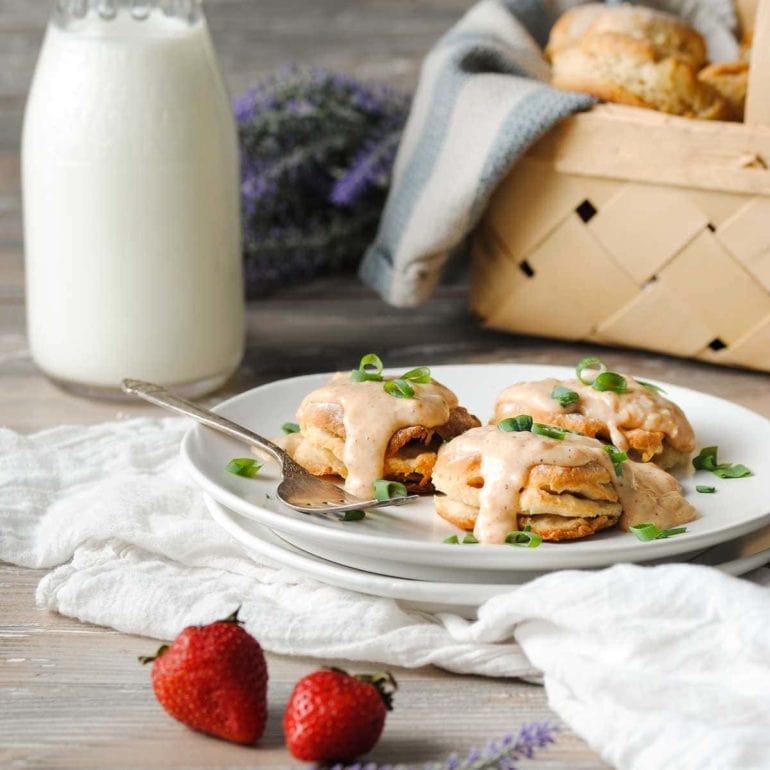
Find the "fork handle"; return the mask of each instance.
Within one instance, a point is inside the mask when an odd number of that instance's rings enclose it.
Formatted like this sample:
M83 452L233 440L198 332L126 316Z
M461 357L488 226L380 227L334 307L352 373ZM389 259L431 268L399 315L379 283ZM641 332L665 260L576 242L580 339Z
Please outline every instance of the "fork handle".
M124 392L135 395L149 402L169 410L192 418L205 425L251 446L256 446L270 454L282 465L292 462L286 452L273 442L234 422L218 414L201 408L192 402L174 395L160 385L133 379L123 379L122 388Z

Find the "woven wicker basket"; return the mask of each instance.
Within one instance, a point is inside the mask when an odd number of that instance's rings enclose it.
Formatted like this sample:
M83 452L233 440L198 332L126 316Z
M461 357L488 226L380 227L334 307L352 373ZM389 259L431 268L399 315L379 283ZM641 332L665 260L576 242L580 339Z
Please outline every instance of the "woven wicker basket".
M756 20L745 124L698 121L620 105L602 105L568 119L532 148L496 191L475 236L472 307L488 327L522 333L643 348L676 355L770 371L770 0L742 0L740 10Z

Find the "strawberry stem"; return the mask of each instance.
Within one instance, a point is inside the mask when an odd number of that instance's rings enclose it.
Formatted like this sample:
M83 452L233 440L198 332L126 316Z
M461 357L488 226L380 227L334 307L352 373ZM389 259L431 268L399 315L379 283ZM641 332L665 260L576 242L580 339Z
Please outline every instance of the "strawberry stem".
M377 672L373 674L361 674L354 676L359 680L370 684L375 687L385 706L388 711L393 710L393 694L398 688L397 682L390 672Z
M224 619L218 622L232 623L243 626L245 623L238 618L238 614L241 608L240 604L236 609L236 610Z
M138 659L140 663L144 664L151 663L165 653L169 649L169 645L163 644L157 651L154 656L139 656Z

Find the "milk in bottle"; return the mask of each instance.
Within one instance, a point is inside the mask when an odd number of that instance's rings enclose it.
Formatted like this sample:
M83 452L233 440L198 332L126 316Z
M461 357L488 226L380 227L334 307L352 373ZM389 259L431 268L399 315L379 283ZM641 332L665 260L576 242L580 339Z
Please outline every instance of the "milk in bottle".
M244 333L236 128L204 17L196 0L59 0L49 24L27 104L23 134L22 165L28 330L32 355L41 369L54 380L82 392L116 394L122 378L131 377L177 386L195 396L222 384L242 358Z

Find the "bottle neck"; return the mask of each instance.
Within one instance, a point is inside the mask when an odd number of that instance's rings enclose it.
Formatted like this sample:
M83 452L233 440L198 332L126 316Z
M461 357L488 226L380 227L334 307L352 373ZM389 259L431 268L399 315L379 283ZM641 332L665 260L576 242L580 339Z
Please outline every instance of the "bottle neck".
M201 0L56 0L53 13L53 20L61 27L67 29L87 19L109 22L121 16L140 22L155 14L161 14L166 17L193 24L201 18L202 14Z

